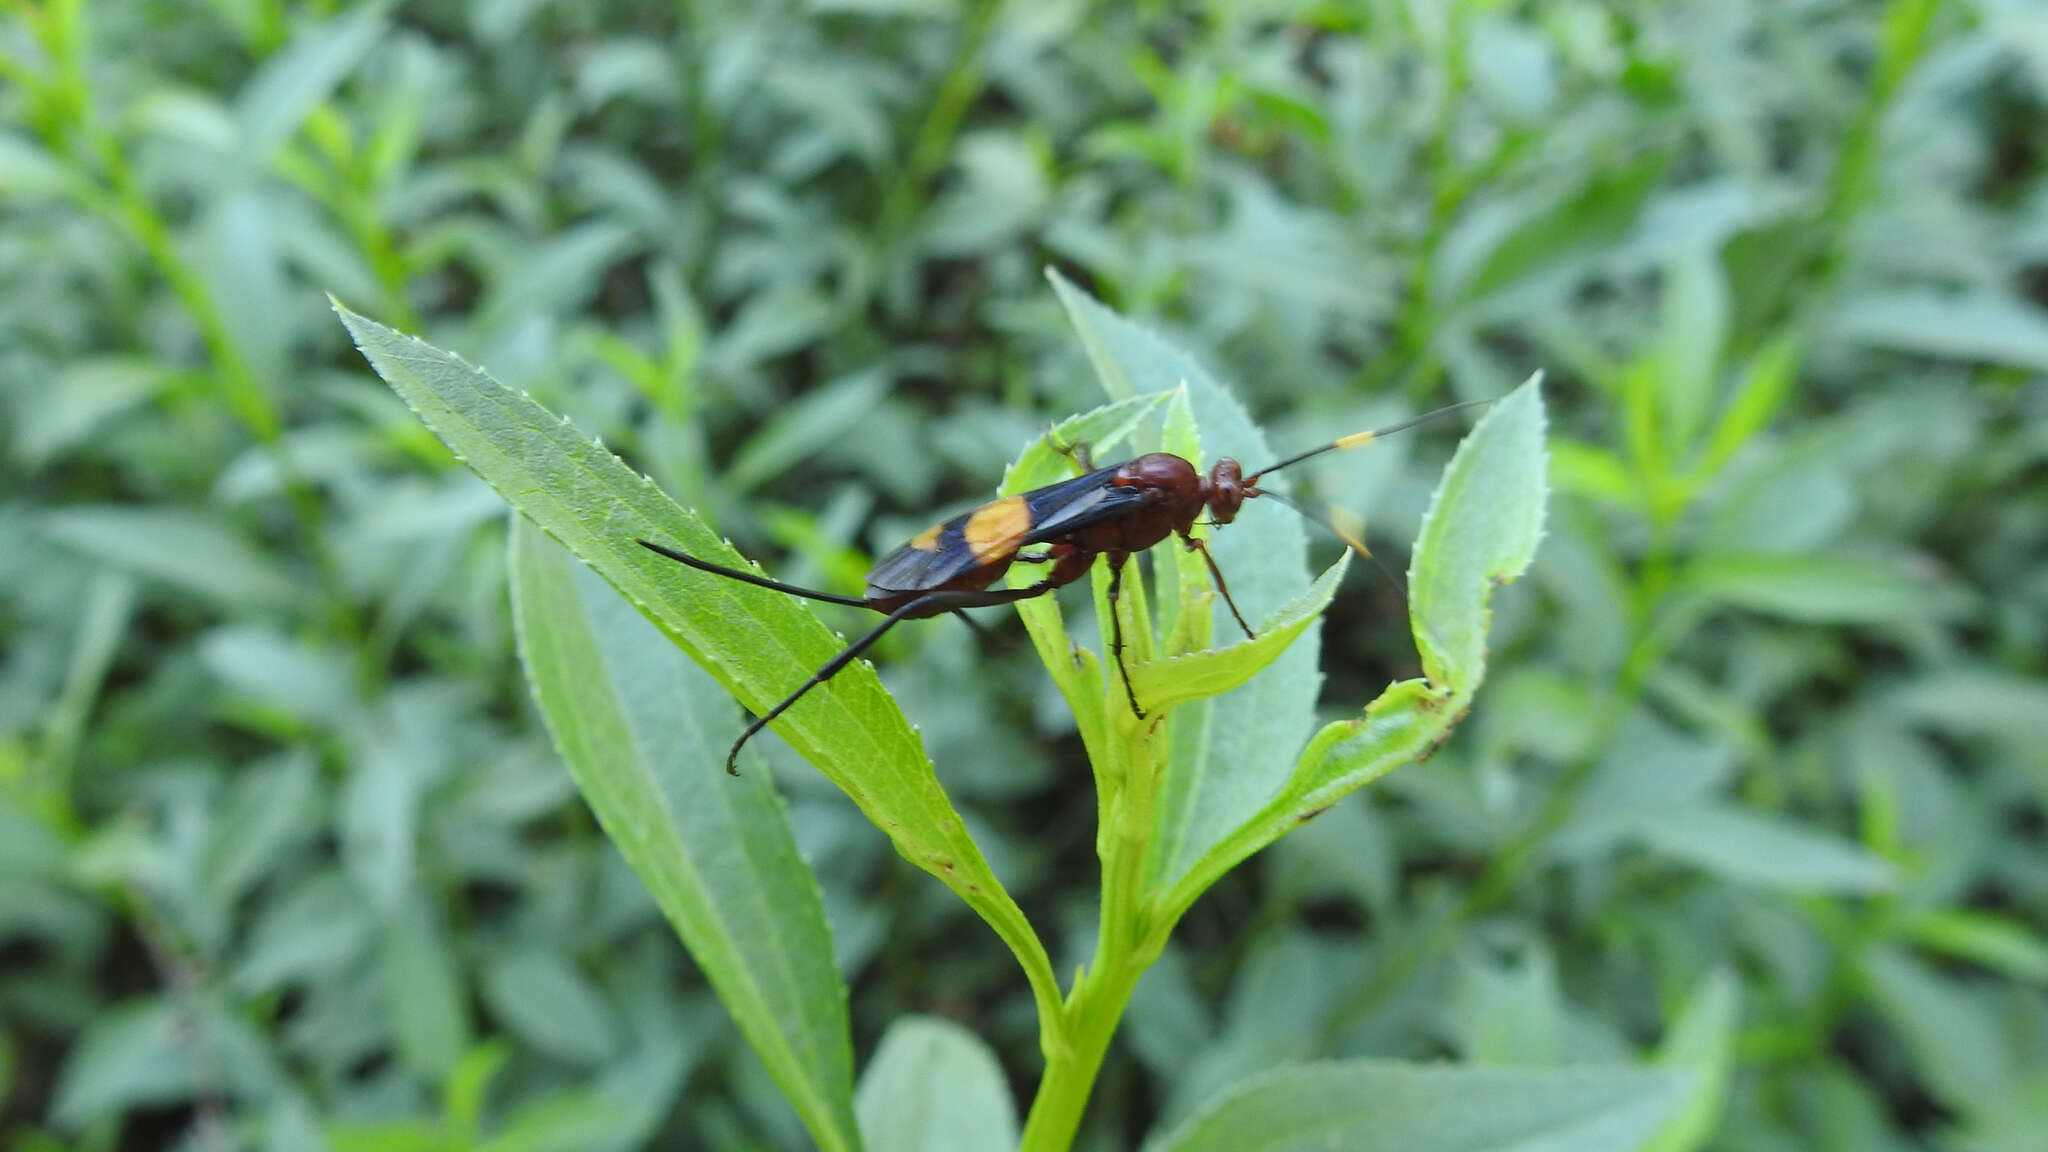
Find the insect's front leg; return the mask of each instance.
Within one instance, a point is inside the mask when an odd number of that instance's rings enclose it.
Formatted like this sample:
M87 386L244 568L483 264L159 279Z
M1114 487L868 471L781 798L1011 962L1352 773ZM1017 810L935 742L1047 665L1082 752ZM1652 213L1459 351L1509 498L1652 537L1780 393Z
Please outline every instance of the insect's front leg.
M1245 621L1230 594L1227 584L1222 573L1202 539L1187 531L1182 531L1180 535L1186 550L1201 554L1214 583L1236 621L1244 631L1247 639L1255 639L1255 634Z
M1121 589L1127 554L1113 551L1106 556L1112 574L1107 594L1112 629L1112 652L1126 691L1128 702L1135 717L1142 720L1147 716L1137 701L1124 658L1124 643L1120 609Z

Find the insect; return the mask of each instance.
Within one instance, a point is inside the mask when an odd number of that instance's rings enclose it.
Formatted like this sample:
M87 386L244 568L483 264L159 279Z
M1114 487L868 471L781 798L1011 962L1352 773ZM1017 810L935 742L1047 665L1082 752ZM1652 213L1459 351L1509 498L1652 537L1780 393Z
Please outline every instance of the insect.
M1117 605L1128 558L1177 535L1186 549L1201 554L1227 607L1248 638L1254 634L1230 596L1226 580L1194 528L1205 511L1212 526L1232 523L1246 500L1277 493L1260 489L1257 482L1267 475L1328 452L1355 447L1484 400L1444 407L1384 428L1355 433L1249 473L1232 457L1218 459L1206 476L1184 457L1153 452L1108 467L1093 468L1082 445L1074 449L1085 473L1069 480L994 500L930 528L883 558L867 575L864 596L852 597L803 588L706 561L642 538L641 546L693 569L804 598L879 611L886 618L841 651L780 702L753 720L731 746L725 769L737 776L736 758L746 742L820 684L830 679L900 622L972 608L1008 604L1043 596L1086 575L1099 557L1108 560L1112 650L1133 715L1145 718L1123 661L1124 640ZM1013 563L1050 564L1042 579L1021 588L992 588Z

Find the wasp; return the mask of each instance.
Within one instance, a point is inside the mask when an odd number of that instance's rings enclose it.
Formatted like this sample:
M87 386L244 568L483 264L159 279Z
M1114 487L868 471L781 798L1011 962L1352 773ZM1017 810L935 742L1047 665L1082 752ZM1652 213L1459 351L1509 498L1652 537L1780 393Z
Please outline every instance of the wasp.
M1483 400L1444 407L1387 427L1352 434L1248 473L1232 457L1219 458L1206 474L1181 456L1156 451L1107 467L1093 468L1084 445L1073 446L1084 473L1070 480L995 499L925 530L878 562L867 576L864 596L854 597L807 589L706 561L650 540L636 541L651 551L700 571L803 598L878 611L886 618L842 650L781 701L751 721L731 747L725 768L737 776L736 758L748 740L873 645L898 623L973 608L1009 604L1042 596L1084 577L1100 557L1108 562L1112 650L1133 715L1145 718L1124 664L1121 620L1116 608L1128 559L1176 535L1186 549L1201 555L1230 613L1249 639L1254 635L1230 595L1225 577L1194 528L1205 512L1211 525L1229 525L1247 500L1277 494L1258 487L1263 477L1328 452L1357 447ZM1016 563L1050 565L1040 580L1021 588L991 588Z

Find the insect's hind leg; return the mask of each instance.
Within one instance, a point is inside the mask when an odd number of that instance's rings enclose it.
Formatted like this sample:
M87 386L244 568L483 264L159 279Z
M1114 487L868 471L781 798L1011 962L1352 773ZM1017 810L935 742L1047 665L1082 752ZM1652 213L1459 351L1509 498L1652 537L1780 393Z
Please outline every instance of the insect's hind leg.
M929 596L899 607L873 629L848 645L810 677L807 681L767 711L754 718L730 747L725 769L729 775L737 776L737 757L747 741L794 705L811 690L830 679L901 621L918 614L920 610L929 607Z
M730 748L726 764L728 774L737 776L737 756L747 741L794 705L812 689L829 680L865 651L902 620L935 615L941 612L959 612L961 608L999 605L1037 597L1052 591L1056 586L1050 579L1025 588L990 590L945 590L929 593L899 607L873 629L848 645L795 690L766 712L752 720Z
M645 539L639 539L635 542L650 551L696 570L779 592L804 598L854 607L871 607L865 600L796 586L748 572L712 563Z
M950 612L971 629L983 643L993 642L996 638L995 634L968 614L961 608L954 608Z
M973 630L985 642L990 642L996 639L995 635L971 617L960 607L954 607L950 611ZM1034 564L1049 563L1058 559L1050 551L1035 553L1018 552L1012 559L1012 563Z

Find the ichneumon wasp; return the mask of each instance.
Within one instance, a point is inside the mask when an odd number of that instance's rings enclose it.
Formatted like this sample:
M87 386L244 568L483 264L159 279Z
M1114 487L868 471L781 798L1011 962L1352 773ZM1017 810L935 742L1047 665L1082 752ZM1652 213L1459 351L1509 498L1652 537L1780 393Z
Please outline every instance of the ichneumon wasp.
M852 597L803 588L699 559L647 539L638 544L697 570L804 598L879 611L886 619L847 646L774 707L754 719L732 745L725 768L734 775L739 750L754 735L859 656L900 621L1033 599L1081 579L1101 556L1110 564L1111 646L1133 715L1144 718L1124 664L1121 619L1116 609L1127 559L1177 534L1186 548L1201 554L1227 607L1248 638L1254 635L1231 598L1225 578L1193 527L1206 511L1211 525L1231 524L1247 499L1279 494L1259 489L1262 477L1328 452L1355 447L1485 400L1443 407L1388 427L1352 434L1246 474L1233 458L1219 458L1205 477L1190 460L1168 453L1149 453L1108 467L1090 467L1084 449L1076 446L1085 473L1073 479L993 500L924 531L877 563L867 576L865 595ZM1021 588L991 588L1013 563L1050 564L1043 579Z

